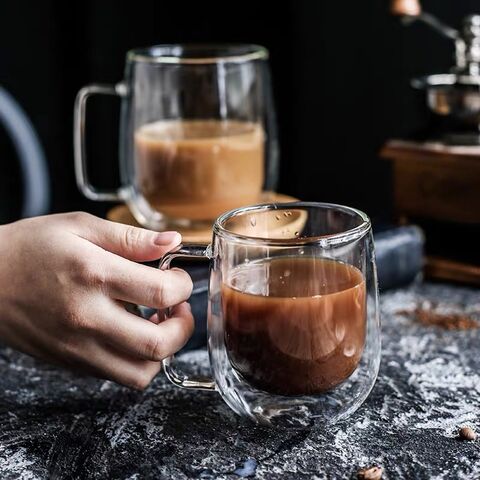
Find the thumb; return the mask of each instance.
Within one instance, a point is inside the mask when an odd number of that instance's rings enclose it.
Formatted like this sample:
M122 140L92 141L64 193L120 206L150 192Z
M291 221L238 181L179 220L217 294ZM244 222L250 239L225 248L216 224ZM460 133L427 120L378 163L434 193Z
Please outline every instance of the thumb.
M87 233L86 238L93 243L108 251L133 261L152 261L160 258L168 251L180 244L182 239L180 234L174 231L160 232L156 232L141 228L120 224L95 217L91 217L91 221L87 227Z

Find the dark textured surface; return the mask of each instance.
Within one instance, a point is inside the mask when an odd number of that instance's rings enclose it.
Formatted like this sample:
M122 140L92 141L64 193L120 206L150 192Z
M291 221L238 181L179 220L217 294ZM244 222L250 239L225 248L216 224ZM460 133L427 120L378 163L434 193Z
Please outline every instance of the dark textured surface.
M382 296L382 313L384 352L379 378L371 396L356 414L344 423L327 430L318 425L303 431L283 432L262 429L235 417L215 393L178 391L160 375L146 392L137 393L104 381L82 378L38 363L27 357L7 349L0 350L0 473L1 479L74 478L115 478L130 479L153 478L236 478L249 475L259 478L354 478L359 467L377 462L385 468L384 479L423 479L480 478L480 441L468 442L456 439L457 426L466 424L480 427L480 330L448 331L422 326L397 311L413 308L419 300L440 300L448 308L460 308L478 318L480 311L480 294L478 290L437 285L421 285ZM206 356L194 350L183 357L202 369L206 364Z

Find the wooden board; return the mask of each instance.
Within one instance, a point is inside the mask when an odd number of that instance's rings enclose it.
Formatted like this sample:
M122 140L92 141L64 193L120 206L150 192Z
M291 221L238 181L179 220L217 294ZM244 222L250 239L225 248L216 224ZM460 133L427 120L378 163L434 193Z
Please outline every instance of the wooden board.
M426 277L432 279L462 283L480 286L480 267L433 256L427 256L424 271Z
M402 215L461 223L480 224L480 147L452 147L446 146L442 149L422 143L389 141L379 154L393 162L394 176L394 191L395 209L398 215Z

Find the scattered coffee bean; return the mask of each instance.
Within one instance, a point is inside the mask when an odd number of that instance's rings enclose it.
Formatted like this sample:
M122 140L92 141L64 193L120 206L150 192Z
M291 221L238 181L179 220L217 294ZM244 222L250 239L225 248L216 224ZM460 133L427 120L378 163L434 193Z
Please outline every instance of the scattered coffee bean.
M360 480L380 480L382 477L383 471L382 467L378 466L370 466L372 467L368 467L360 469L357 473L357 478Z
M475 432L472 428L464 426L460 428L459 432L459 436L463 439L471 441L475 440L477 436Z

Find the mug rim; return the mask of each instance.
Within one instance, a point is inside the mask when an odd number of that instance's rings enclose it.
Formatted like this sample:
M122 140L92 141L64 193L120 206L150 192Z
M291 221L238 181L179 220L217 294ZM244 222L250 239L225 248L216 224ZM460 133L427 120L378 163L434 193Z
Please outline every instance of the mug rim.
M256 60L266 60L269 56L269 52L265 47L256 44L238 43L174 43L172 44L160 44L144 47L131 49L127 53L127 61L132 62L138 62L158 64L206 64L229 63L243 63ZM202 51L209 52L202 55ZM225 51L226 53L220 54Z
M256 204L231 210L220 215L215 221L213 227L214 234L226 239L242 243L270 246L297 246L314 244L318 244L323 248L345 244L360 239L371 230L371 219L363 212L355 208L333 203L319 202L300 202L272 203ZM224 225L228 220L240 214L255 211L282 210L295 208L318 208L339 210L357 216L361 219L361 223L353 228L337 233L297 238L279 239L274 239L263 237L258 237L239 234L228 229Z

